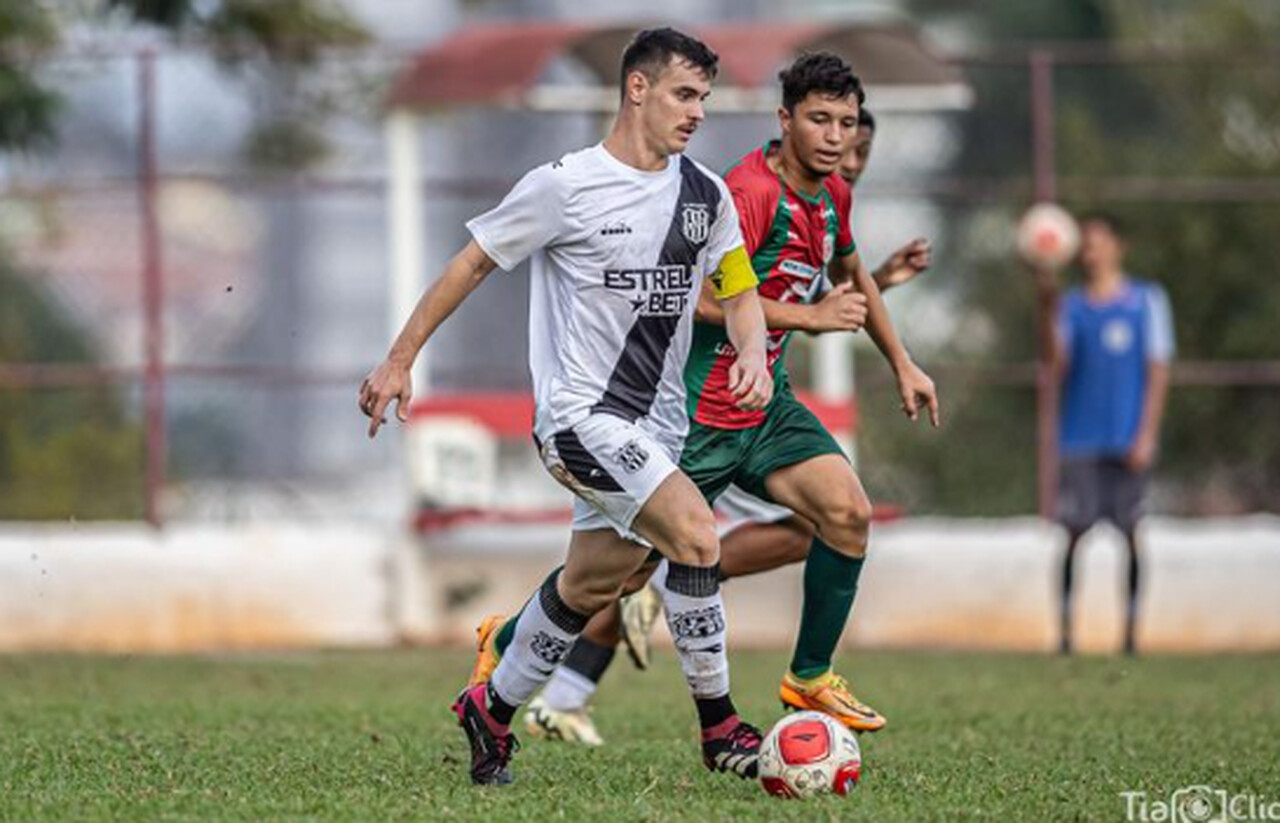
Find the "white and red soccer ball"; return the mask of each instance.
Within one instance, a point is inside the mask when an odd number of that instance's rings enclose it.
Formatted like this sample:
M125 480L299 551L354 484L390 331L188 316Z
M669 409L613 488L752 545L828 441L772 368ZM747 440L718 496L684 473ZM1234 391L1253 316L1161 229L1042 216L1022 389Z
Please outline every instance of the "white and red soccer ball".
M1026 262L1037 268L1058 269L1070 262L1078 250L1080 242L1080 230L1074 218L1063 208L1053 203L1042 202L1034 205L1025 213L1018 226L1017 239L1018 251Z
M779 721L767 734L761 746L759 760L759 774L764 789L772 795L787 798L801 798L830 793L842 796L849 794L857 785L861 774L862 758L855 734L830 716L815 711L806 711L793 714Z

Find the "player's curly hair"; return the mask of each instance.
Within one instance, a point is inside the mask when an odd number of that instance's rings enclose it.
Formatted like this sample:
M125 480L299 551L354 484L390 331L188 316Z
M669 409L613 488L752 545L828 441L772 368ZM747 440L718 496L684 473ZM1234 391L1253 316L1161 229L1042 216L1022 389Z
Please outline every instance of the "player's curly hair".
M669 27L642 30L637 33L623 52L620 75L620 84L625 91L627 76L634 71L640 71L652 81L656 80L661 71L675 57L681 58L704 72L709 80L717 75L719 57L713 50L700 40Z
M865 93L860 80L846 61L837 55L829 52L804 53L779 74L783 92L782 104L787 111L793 113L796 105L813 91L835 98L844 98L854 94L860 107L865 102Z

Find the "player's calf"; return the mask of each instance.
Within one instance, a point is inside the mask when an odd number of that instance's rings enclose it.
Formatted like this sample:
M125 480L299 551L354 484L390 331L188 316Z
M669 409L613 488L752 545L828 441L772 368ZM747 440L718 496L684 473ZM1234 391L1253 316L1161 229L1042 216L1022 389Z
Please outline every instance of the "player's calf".
M750 522L736 528L721 537L721 561L722 577L726 580L765 572L803 561L807 558L814 533L813 527L806 521L794 516L780 522L760 523Z
M622 594L622 585L624 581L611 579L597 575L590 575L580 570L567 567L562 572L560 594L568 607L578 613L592 617L616 603Z

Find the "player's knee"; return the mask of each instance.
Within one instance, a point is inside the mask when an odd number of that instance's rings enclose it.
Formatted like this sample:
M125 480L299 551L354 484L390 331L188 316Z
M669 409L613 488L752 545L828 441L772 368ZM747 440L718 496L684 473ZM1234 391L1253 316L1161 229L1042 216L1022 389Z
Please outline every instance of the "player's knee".
M854 556L865 556L873 512L871 501L863 493L843 498L827 507L822 530L824 541L842 553Z
M672 561L686 565L702 567L711 566L719 562L719 541L714 518L709 510L698 512L691 512L678 520L672 536Z

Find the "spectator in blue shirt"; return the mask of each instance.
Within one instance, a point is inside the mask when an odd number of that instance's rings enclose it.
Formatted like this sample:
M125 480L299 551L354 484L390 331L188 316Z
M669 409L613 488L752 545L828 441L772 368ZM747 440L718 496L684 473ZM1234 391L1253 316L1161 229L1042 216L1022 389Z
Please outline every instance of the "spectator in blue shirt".
M1122 267L1126 246L1122 227L1114 216L1093 213L1082 218L1080 262L1084 272L1083 285L1067 290L1058 307L1053 354L1062 389L1059 440L1061 460L1058 518L1069 533L1061 580L1061 651L1068 654L1072 648L1071 628L1073 569L1079 539L1100 519L1108 519L1124 534L1129 556L1124 648L1127 654L1135 653L1135 629L1139 583L1139 547L1136 531L1155 454L1167 393L1170 361L1175 351L1170 305L1165 291L1158 284L1128 275Z

